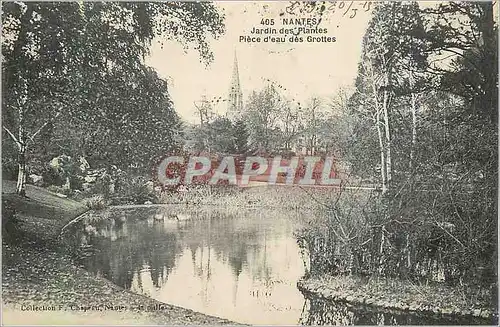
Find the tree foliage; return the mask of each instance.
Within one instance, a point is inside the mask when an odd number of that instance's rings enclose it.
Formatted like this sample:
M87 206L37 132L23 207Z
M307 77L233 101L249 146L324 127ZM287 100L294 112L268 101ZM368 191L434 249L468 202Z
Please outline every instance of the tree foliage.
M337 118L345 121L353 133L347 139L346 157L355 176L370 177L387 187L381 195L353 196L341 191L342 200L336 202L327 221L316 222L300 234L299 241L311 253L313 270L320 273L348 273L393 276L415 279L444 280L449 283L494 284L496 271L498 166L497 97L497 27L493 19L491 2L473 3L448 3L422 8L416 4L392 2L378 5L365 35L354 95L348 100L347 115Z
M100 2L64 3L9 2L4 4L2 15L3 56L2 111L4 138L10 138L16 143L19 159L18 192L23 193L27 149L49 125L58 126L60 136L71 130L83 130L74 137L84 138L87 145L82 150L109 164L119 163L125 167L132 162L147 161L163 147L171 148L173 129L178 122L165 84L150 68L145 66L144 59L155 36L180 41L187 47L194 46L207 64L213 58L208 45L207 37L217 37L224 32L223 18L212 4L204 2L174 3L126 3ZM149 149L143 153L138 150L143 145Z
M248 135L246 125L241 119L234 122L224 117L216 117L209 121L206 121L202 124L195 126L188 126L186 134L187 136L185 141L187 150L194 153L207 152L214 154L245 154L248 150Z
M246 107L245 116L249 132L249 143L252 148L268 151L279 148L279 118L280 112L285 108L286 104L278 92L274 85L269 85L257 93L255 90L250 96Z

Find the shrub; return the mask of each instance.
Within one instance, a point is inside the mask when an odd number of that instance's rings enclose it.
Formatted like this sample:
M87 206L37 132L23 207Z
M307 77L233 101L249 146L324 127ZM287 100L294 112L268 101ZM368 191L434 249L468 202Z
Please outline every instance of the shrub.
M107 198L109 197L109 184L108 180L99 176L96 180L95 182L88 184L89 186L84 192L85 194L92 195L100 194Z
M98 194L84 200L85 205L90 209L95 210L101 210L107 207L107 202L103 195L99 194Z
M130 204L142 204L148 201L154 203L158 203L158 195L151 186L148 186L148 181L146 178L138 176L140 177L131 177L121 180L119 186L116 190L116 194L112 199L112 203L115 204L125 203Z
M50 185L62 186L64 182L57 170L47 164L43 167L43 168L40 174L43 178L44 187L45 186L52 186Z

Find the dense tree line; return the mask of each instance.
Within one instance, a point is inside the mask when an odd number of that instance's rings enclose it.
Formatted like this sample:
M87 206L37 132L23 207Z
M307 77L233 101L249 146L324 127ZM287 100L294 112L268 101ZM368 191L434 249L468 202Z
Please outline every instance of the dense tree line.
M287 156L294 155L305 155L332 154L341 152L343 138L339 136L339 126L345 123L335 119L336 112L345 104L347 91L344 90L331 99L323 99L313 96L302 104L284 91L284 87L270 80L261 89L252 91L249 95L244 108L237 118L232 120L226 117L215 114L210 101L204 100L196 108L200 114L200 123L186 126L185 133L185 144L188 151L200 152L204 151L222 154L241 154L256 153Z
M326 221L316 221L298 235L300 244L310 255L311 273L348 273L402 277L415 279L444 280L449 283L490 284L496 282L497 250L498 113L497 100L497 25L493 18L492 2L452 2L421 8L417 3L380 3L375 9L365 36L355 89L339 119L346 123L344 159L349 163L352 174L376 181L381 187L381 193L357 195L341 192Z

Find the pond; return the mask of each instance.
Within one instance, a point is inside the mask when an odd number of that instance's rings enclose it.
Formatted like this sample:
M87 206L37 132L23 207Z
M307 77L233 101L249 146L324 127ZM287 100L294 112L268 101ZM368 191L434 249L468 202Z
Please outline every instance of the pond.
M266 210L212 210L205 208L188 209L181 206L166 206L152 208L114 209L103 211L94 223L82 223L74 227L75 239L82 248L89 249L88 254L80 258L82 264L88 271L105 278L126 289L168 303L241 323L263 325L293 325L410 324L454 324L475 322L378 311L368 308L354 308L345 304L333 303L302 294L296 286L297 282L305 273L304 262L294 236L294 231L298 229L311 214L306 212Z
M447 315L446 317L430 313L410 313L403 311L375 308L367 305L351 305L347 303L335 302L319 298L310 294L306 294L305 309L300 319L300 324L305 325L335 325L339 326L356 325L461 325L498 325L489 320L477 317L467 316L468 317Z
M152 209L114 210L106 213L110 216L93 227L82 227L81 243L91 243L95 251L81 261L87 270L112 281L116 284L137 293L143 294L163 302L184 307L203 313L217 316L241 323L258 324L298 324L304 304L304 298L296 286L297 280L304 275L304 265L292 231L300 225L300 215L296 212L249 210L234 212L204 209L197 212L187 212L181 207L172 206Z

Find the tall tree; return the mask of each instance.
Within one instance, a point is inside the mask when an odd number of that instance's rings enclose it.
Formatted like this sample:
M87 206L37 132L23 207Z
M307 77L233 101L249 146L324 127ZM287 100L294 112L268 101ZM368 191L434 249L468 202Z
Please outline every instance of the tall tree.
M279 115L279 126L281 130L282 138L281 136L282 141L281 141L283 150L290 151L293 143L297 138L302 131L303 127L303 121L302 123L303 113L300 104L296 104L291 101L286 100Z
M206 121L202 124L194 126L189 126L186 140L185 140L187 149L192 152L202 152L206 151L215 154L233 154L238 150L237 146L242 147L247 144L242 144L243 139L245 136L245 130L241 130L241 122L238 129L236 129L234 124L227 118L223 117L215 117L210 121ZM240 139L239 143L236 142Z
M303 119L304 119L304 134L306 142L306 150L307 154L311 155L315 155L318 150L320 141L319 139L320 125L324 118L324 114L321 109L321 100L317 97L312 97L309 101L305 107Z
M358 114L372 120L376 131L380 156L380 168L382 191L386 193L393 178L394 162L394 135L393 131L394 109L399 98L410 81L415 80L415 75L419 67L425 64L424 43L416 37L424 33L424 28L418 5L414 3L405 4L399 3L382 3L375 8L363 41L363 49L356 86L357 90L352 99L352 105L357 108Z
M11 2L3 4L2 20L3 54L2 112L4 136L10 138L16 144L18 169L17 194L25 195L27 149L35 142L46 127L58 120L72 118L87 122L107 132L114 128L93 112L105 113L116 97L109 85L118 85L123 76L149 76L154 84L154 76L147 72L143 62L154 36L160 35L181 41L187 46L194 43L206 63L213 59L205 37L210 36L216 37L224 31L223 18L211 3L93 3L60 3ZM126 97L127 91L121 93L124 102L133 103L139 97L147 97L145 89ZM137 89L137 82L121 83L122 89ZM135 108L130 105L123 109L122 117L134 113Z
M378 162L385 191L383 196L368 199L368 209L359 214L348 214L349 222L359 221L351 228L359 234L349 240L335 229L340 225L337 211L331 214L323 235L318 235L315 223L305 234L315 269L336 270L329 263L339 261L335 254L325 254L325 249L334 249L342 242L355 252L356 260L340 258L340 266L348 265L358 272L432 280L439 274L449 283L496 286L498 213L498 171L497 76L497 26L493 19L491 2L474 3L454 2L422 7L412 3L380 3L365 36L354 96L349 99L348 107L351 111L353 126L348 149L354 175L360 175L369 170L373 176ZM360 208L362 204L346 204L348 208Z
M469 109L474 115L481 115L488 118L492 123L497 123L498 111L498 94L497 75L498 65L497 57L498 35L498 26L494 19L494 10L492 1L482 2L455 2L443 3L433 7L423 9L422 11L427 17L426 21L428 33L420 37L428 43L428 51L433 55L433 62L429 64L429 69L439 80L433 86L450 93L460 96L470 104Z
M251 147L269 152L276 151L278 147L277 143L280 137L279 126L279 117L280 113L286 104L278 92L273 84L267 86L259 92L253 92L250 96L246 108L245 117L247 122L249 134L249 140Z
M247 153L248 149L248 136L249 134L247 130L245 122L242 120L238 120L233 124L234 128L233 131L235 142L235 150L236 154L243 154Z

